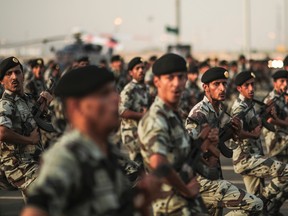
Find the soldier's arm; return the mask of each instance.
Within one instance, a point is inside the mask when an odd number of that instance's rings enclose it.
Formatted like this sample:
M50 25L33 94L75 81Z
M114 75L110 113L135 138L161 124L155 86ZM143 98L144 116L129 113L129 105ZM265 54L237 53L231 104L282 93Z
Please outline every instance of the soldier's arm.
M145 111L140 113L141 112L135 112L131 110L126 110L121 114L119 115L123 118L131 119L139 121L143 116L145 113Z
M30 135L31 136L23 136L4 126L0 126L0 141L3 142L12 143L22 145L27 145L36 144L38 143L40 138L39 135L37 128L32 131Z
M262 128L260 124L252 131L248 131L241 127L241 129L237 134L240 139L248 139L250 138L255 139L259 138L260 134L261 134L261 130ZM241 104L236 107L232 107L232 111L231 115L234 117L242 111L246 109L246 107L245 106L241 106ZM247 115L244 119L244 121L247 121ZM241 121L243 126L243 118Z
M189 189L179 176L173 168L167 176L165 176L165 181L184 196L189 198L193 198L194 197L198 194L198 190L194 190L190 188ZM156 169L162 165L165 164L169 164L168 160L163 155L159 154L153 154L150 158L150 167L155 170Z
M128 119L132 119L138 121L142 118L145 113L146 110L143 110L143 112L136 112L132 110L131 110L134 97L133 93L134 95L133 89L129 88L125 88L121 93L120 95L121 101L120 99L119 110L120 117Z

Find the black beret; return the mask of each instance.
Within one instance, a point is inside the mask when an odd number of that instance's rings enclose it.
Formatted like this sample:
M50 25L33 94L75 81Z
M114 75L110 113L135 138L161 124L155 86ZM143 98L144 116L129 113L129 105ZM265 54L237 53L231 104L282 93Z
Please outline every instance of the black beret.
M184 58L176 54L170 53L169 53L162 56L158 59L155 62L152 67L152 71L154 75L160 75L169 74L177 72L187 72L187 66L186 62Z
M120 55L115 55L111 57L110 61L111 63L117 61L122 61L122 59Z
M236 76L235 80L235 84L238 86L240 86L247 81L251 79L256 77L254 73L250 71L244 71L240 73Z
M143 63L143 61L141 57L136 57L132 59L128 64L128 69L129 71L133 69L137 64L139 64Z
M76 61L79 63L83 61L88 62L89 62L89 57L85 56L80 56L82 57L79 57Z
M198 71L198 67L194 65L195 66L190 66L188 70L188 73L194 74L198 74L199 72Z
M272 76L273 79L275 80L281 78L286 78L287 80L288 76L288 71L286 70L279 70L275 72Z
M23 67L21 63L20 63L18 59L12 56L10 57L5 59L1 61L0 66L0 80L2 80L8 70L12 68L18 66L16 65L20 65L22 71L23 71Z
M209 83L219 79L228 79L229 75L228 71L225 69L221 67L214 67L209 69L203 74L203 76L201 78L201 82L204 83Z
M36 66L43 66L44 64L44 62L42 58L36 58L38 59L33 59L29 61L29 64L31 67L32 68Z
M90 66L81 67L81 68L74 69L64 74L60 79L55 89L55 95L64 98L68 97L72 97L79 98L88 95L104 86L106 84L115 80L113 73L104 68L100 68L91 64Z

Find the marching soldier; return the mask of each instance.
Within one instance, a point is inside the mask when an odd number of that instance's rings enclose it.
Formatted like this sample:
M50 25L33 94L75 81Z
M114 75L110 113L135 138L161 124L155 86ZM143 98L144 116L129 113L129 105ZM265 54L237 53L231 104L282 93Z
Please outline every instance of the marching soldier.
M222 175L219 158L217 158L209 153L209 152L202 157L209 163L210 167L218 168L218 176L211 176L211 180L200 175L198 178L200 185L200 193L206 205L209 209L209 213L212 215L217 215L220 208L225 207L232 210L226 215L248 215L260 213L263 207L263 202L254 195L248 193L229 182L222 179ZM186 128L193 139L197 139L201 130L203 124L208 124L213 127L220 129L220 116L222 115L223 109L221 102L225 100L226 88L227 80L230 74L223 68L215 67L206 71L201 78L205 94L204 98L191 110L186 122ZM239 121L235 118L233 121L233 126L235 130L239 130ZM215 142L219 141L217 135Z
M279 70L272 75L274 88L268 95L264 100L266 104L274 100L274 104L276 111L276 118L271 118L267 120L276 126L276 132L270 131L265 128L264 131L265 137L265 141L267 148L268 154L272 157L276 157L280 161L287 163L288 161L288 128L287 130L288 122L288 114L287 97L286 93L288 85L288 71L284 70Z
M138 134L141 147L141 152L146 170L150 172L163 164L168 164L175 168L171 171L170 178L166 177L166 182L161 189L162 191L162 197L156 200L153 204L153 212L155 216L174 215L184 216L197 215L203 213L203 209L198 208L201 206L193 206L193 208L189 208L189 201L198 195L199 185L195 178L189 179L187 184L179 176L181 168L185 162L191 148L190 139L183 126L182 120L177 110L181 95L185 87L187 68L185 59L175 54L165 54L156 61L153 66L154 82L158 90L158 94L149 110L140 121L138 128Z
M130 184L119 168L117 161L118 154L114 146L109 143L108 137L112 130L119 124L118 107L119 98L118 94L115 90L115 79L112 73L96 66L88 66L72 70L61 78L55 92L56 95L62 97L68 120L72 127L72 130L68 132L60 139L58 143L51 148L44 154L42 167L35 185L29 191L28 203L21 216L44 216L48 215L55 216L59 215L80 216L100 215L123 216L131 216L141 208L147 206L150 202L158 193L161 182L159 179L153 176L147 176L142 179L134 190L131 191ZM79 83L80 78L83 82Z
M137 141L138 137L137 131L138 123L143 116L146 112L148 108L149 97L149 93L144 82L145 73L143 60L139 57L135 57L129 62L128 67L130 74L133 79L125 86L120 95L121 101L120 99L119 112L121 119L121 132L122 142L125 148L128 150L130 159L134 161L142 167L142 158L140 152L140 147Z
M22 65L16 57L10 57L3 60L0 64L0 80L5 90L0 101L0 149L1 167L4 172L6 178L11 185L16 188L21 190L25 198L27 189L37 176L37 173L39 165L39 158L43 148L39 140L38 128L32 114L32 109L35 103L34 98L24 92L23 87L24 76ZM52 100L52 96L47 92L42 92L41 96L47 101L47 105Z
M235 172L241 174L248 192L259 195L263 200L267 208L269 215L275 215L279 214L279 210L283 202L278 200L278 194L282 191L287 191L287 184L285 180L283 182L283 176L287 181L288 171L288 165L279 161L273 160L272 158L263 156L263 152L261 140L260 138L262 126L257 117L253 101L254 96L255 74L249 71L245 71L238 74L235 79L235 83L239 92L239 96L232 106L232 116L235 116L244 110L249 110L248 112L242 120L243 128L237 135L238 135L237 141L233 142L234 147L233 154L233 163ZM271 182L266 186L262 185L261 178L272 178ZM272 116L276 116L275 111L271 109Z

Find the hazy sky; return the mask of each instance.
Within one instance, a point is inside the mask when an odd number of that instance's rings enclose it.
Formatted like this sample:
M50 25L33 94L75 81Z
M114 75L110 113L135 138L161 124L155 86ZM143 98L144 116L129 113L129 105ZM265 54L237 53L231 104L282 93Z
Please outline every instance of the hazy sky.
M0 40L16 41L20 41L56 35L70 34L74 26L84 31L97 34L100 33L112 33L116 31L113 22L116 17L120 17L124 20L122 24L117 30L118 34L127 39L122 41L124 48L129 50L138 49L147 49L153 47L158 47L162 48L168 43L174 41L174 37L165 35L165 25L175 25L175 0L0 0ZM243 46L243 6L244 0L182 0L181 5L182 13L181 17L182 21L182 41L192 44L194 49L200 51L205 50L241 50ZM282 42L281 35L283 31L282 17L284 12L283 5L283 0L251 0L251 32L252 36L251 43L252 47L259 49L270 49ZM146 41L132 41L128 38L138 36L147 38Z

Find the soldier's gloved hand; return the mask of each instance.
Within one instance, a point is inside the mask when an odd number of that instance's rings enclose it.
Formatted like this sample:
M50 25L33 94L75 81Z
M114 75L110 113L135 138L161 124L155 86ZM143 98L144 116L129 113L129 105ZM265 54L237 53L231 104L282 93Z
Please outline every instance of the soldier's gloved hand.
M31 139L31 143L34 145L37 145L39 143L40 139L39 132L38 133L38 128L35 128L31 133L29 137Z
M45 99L47 104L48 104L53 100L53 96L47 91L44 91L40 93L40 96L44 98Z
M195 176L194 179L193 177L187 185L186 185L189 190L190 196L187 198L193 198L197 197L198 193L199 195L200 185L197 180Z

